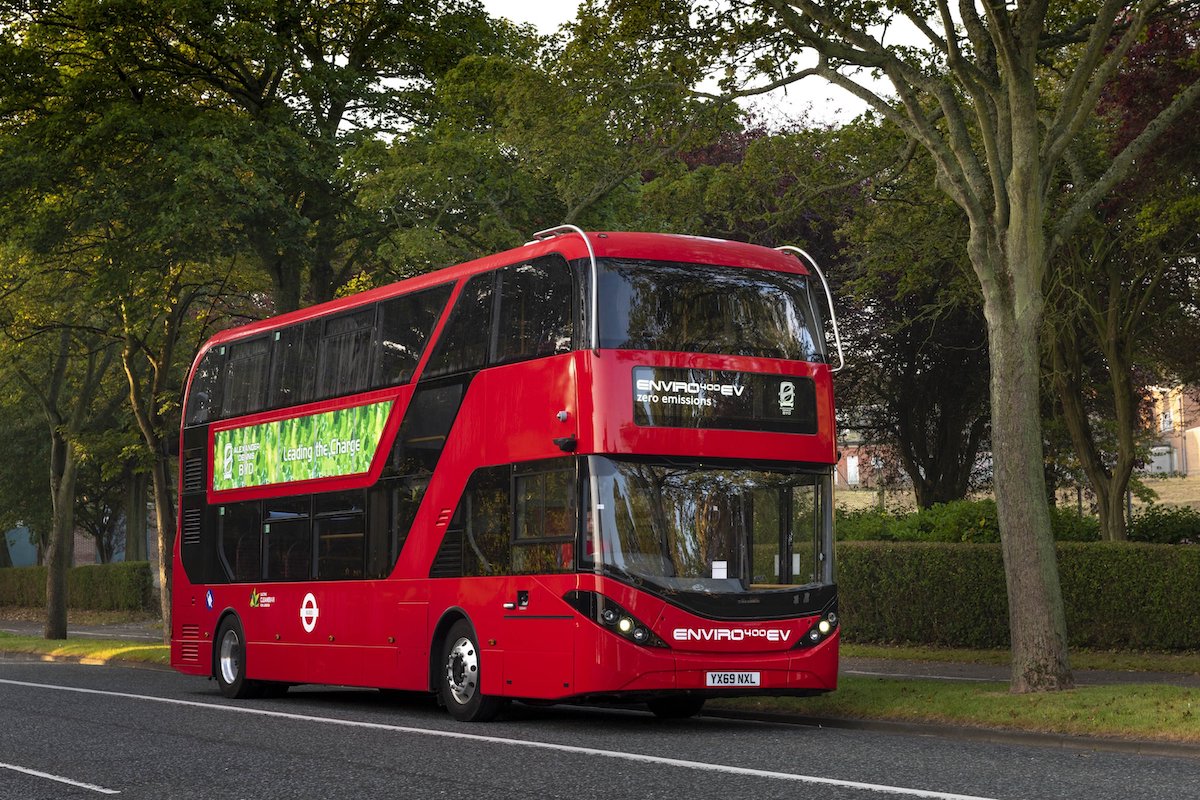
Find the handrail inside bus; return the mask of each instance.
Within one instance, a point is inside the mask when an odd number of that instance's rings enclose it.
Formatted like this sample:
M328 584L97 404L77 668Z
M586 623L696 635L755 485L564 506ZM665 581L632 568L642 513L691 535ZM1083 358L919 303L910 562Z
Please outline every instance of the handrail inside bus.
M836 316L833 305L831 291L824 275L814 258L799 247L788 245L784 245L774 248L779 251L790 251L801 255L814 270L822 282L827 298L830 319L832 323L839 360L839 366L831 371L836 373L845 367L843 351Z
M598 321L598 294L597 261L593 246L584 231L575 225L564 224L534 233L530 244L552 238L556 236L571 233L578 234L584 241L590 258L591 304L590 335L593 354L599 358Z

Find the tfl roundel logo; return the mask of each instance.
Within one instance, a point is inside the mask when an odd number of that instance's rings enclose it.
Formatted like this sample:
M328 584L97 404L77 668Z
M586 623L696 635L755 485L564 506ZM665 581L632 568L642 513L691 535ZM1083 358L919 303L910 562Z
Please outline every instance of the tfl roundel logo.
M300 611L300 619L304 630L308 633L312 633L315 629L319 616L319 611L316 599L312 592L305 594Z

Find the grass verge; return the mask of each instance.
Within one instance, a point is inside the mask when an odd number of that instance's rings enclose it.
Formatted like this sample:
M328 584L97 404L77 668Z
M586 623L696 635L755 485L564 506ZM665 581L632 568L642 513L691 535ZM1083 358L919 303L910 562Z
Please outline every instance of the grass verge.
M791 713L805 716L917 722L1055 734L1200 744L1200 689L1159 685L1088 686L1065 692L1024 695L1011 694L1006 684L959 683L869 678L843 676L835 693L813 698L748 698L714 701L711 706L747 710Z
M84 663L102 664L117 661L169 665L169 647L132 641L83 639L49 640L39 637L19 636L0 632L0 652L81 659Z
M1077 669L1172 673L1189 675L1200 674L1200 652L1175 653L1142 651L1110 651L1072 650L1070 654L1072 668ZM843 641L839 647L842 657L931 662L979 664L1005 666L1010 663L1011 654L1008 649L981 650L897 645L848 644Z

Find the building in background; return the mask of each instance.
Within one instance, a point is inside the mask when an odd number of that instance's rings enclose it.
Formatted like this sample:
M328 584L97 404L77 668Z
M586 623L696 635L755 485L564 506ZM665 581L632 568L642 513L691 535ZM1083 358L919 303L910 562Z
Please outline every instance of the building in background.
M1151 387L1152 421L1157 438L1156 442L1151 448L1151 461L1146 471L1155 474L1200 474L1200 387L1178 385L1170 387Z

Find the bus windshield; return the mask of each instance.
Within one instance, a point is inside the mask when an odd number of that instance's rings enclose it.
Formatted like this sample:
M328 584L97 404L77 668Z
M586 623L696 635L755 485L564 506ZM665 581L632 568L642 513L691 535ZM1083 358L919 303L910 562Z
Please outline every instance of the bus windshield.
M824 336L819 306L810 289L810 279L803 275L754 269L621 259L601 259L597 268L600 347L608 349L660 350L749 356L825 362Z
M710 467L696 464L639 461L594 457L589 459L590 484L585 491L595 494L595 501L587 506L600 521L599 530L588 520L584 567L616 574L672 592L741 593L777 590L833 583L829 473Z

